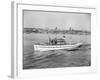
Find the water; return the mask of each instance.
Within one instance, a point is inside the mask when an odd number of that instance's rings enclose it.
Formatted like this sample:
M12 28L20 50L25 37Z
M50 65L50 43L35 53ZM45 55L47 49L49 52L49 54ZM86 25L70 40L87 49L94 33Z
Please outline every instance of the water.
M65 67L75 67L90 66L91 64L91 39L90 35L81 35L65 34L59 34L58 33L57 38L63 38L61 37L66 36L66 42L71 42L76 43L81 42L83 43L82 47L75 49L77 50L72 51L68 51L64 49L64 50L47 51L42 52L38 52L34 51L34 49L33 45L36 43L47 43L50 37L51 38L55 38L56 36L55 34L39 33L33 33L27 34L25 32L23 36L24 42L23 48L24 46L23 53L24 56L23 60L23 64L24 62L23 67L25 69L30 69L45 68L50 68Z

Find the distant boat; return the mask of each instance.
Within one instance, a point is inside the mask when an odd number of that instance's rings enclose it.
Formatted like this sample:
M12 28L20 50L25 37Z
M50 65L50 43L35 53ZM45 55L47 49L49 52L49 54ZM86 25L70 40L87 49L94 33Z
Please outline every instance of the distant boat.
M37 51L44 51L55 50L64 49L69 50L73 50L81 46L83 44L81 43L66 43L65 39L64 39L66 37L64 36L63 35L64 38L62 38L58 39L57 36L57 35L56 33L56 38L52 39L49 38L49 40L48 44L34 44L34 50ZM56 29L57 29L57 28L56 27Z

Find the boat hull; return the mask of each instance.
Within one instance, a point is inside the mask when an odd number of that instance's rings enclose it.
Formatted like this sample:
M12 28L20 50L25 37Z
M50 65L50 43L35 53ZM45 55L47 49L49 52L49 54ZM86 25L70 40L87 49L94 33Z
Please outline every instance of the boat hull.
M34 50L37 51L44 51L55 50L64 49L68 50L72 50L82 45L82 43L78 43L76 44L70 45L72 44L66 45L36 45L35 43L34 48Z

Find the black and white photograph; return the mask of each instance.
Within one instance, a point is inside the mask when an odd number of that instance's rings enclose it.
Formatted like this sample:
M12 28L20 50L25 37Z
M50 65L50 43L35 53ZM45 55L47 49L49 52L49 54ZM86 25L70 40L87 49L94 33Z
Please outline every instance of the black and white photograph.
M73 67L82 67L91 66L91 15L92 14L88 13L68 12L52 11L32 10L23 10L22 14L23 18L23 57L23 68L24 70L31 69L51 68L56 68Z

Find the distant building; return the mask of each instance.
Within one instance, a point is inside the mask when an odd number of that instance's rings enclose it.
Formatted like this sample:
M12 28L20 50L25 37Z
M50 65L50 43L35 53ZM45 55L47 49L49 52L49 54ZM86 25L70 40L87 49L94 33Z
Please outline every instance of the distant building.
M74 31L74 29L70 27L69 26L69 31Z
M69 27L69 31L73 30L71 29L73 28Z

